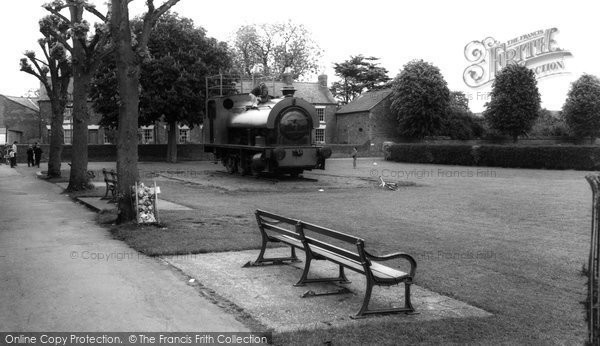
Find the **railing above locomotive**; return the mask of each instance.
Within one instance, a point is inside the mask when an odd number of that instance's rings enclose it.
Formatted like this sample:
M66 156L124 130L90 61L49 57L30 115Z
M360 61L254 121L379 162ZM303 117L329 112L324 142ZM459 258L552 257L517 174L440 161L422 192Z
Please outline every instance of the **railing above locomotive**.
M306 170L325 169L325 160L331 156L331 148L315 145L313 140L314 132L319 123L315 107L303 99L291 96L271 99L262 99L250 94L239 94L214 98L209 100L203 128L205 141L204 148L205 152L212 152L217 160L221 161L230 173L239 173L244 174L265 172L297 175Z

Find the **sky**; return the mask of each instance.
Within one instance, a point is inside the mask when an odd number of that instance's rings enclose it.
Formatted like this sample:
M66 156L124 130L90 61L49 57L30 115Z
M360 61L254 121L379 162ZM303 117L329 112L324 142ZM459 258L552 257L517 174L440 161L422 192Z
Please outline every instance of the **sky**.
M526 1L522 0L484 1L446 1L440 0L418 1L355 1L324 1L306 0L294 2L270 1L259 2L231 0L225 2L213 1L182 0L172 9L181 15L193 19L195 24L206 29L208 35L223 41L229 41L238 27L245 24L283 22L289 20L307 27L324 52L321 62L321 72L327 74L330 85L335 80L333 63L345 61L352 55L360 55L380 57L380 65L388 69L390 77L395 77L406 63L415 59L422 59L438 67L441 71L451 90L463 91L470 100L471 111L478 112L483 110L491 84L476 88L466 85L463 76L466 68L472 63L465 58L465 45L491 37L501 43L546 29L557 28L553 45L572 54L562 59L561 74L538 79L538 85L542 98L542 106L552 110L561 110L571 83L585 73L600 76L600 46L596 43L600 28L600 1ZM40 37L38 20L48 13L40 7L48 0L24 0L6 2L0 15L3 51L0 55L0 95L23 96L31 89L39 88L39 84L34 77L19 71L19 61L26 50L35 50ZM135 0L129 5L132 16L141 14L145 7L145 0ZM92 0L103 13L106 9L105 0ZM155 0L156 7L164 0Z

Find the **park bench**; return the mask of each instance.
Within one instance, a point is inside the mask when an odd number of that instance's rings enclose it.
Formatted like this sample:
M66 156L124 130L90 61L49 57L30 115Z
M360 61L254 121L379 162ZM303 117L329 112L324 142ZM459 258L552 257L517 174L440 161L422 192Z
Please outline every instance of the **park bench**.
M409 254L397 253L381 256L375 256L365 250L365 243L363 239L313 224L279 215L261 210L257 210L255 214L262 239L262 244L260 252L256 261L248 263L244 266L256 266L268 264L281 264L286 261L297 262L296 249L304 250L306 259L303 272L295 286L303 286L308 283L325 282L332 282L349 283L344 272L345 268L364 275L366 279L366 291L362 306L355 317L363 317L369 314L394 313L411 313L415 312L410 299L410 289L416 270L416 261ZM373 286L393 286L404 282L404 307L381 309L369 309L369 304L372 292ZM339 266L339 273L337 277L327 278L309 278L309 274L312 260L326 260ZM283 243L290 247L291 252L289 257L264 257L268 243ZM410 268L408 273L385 265L381 263L393 259L402 259L408 261ZM309 291L303 296L315 296L342 293L349 293L348 289L342 289L334 292L316 293Z
M112 196L111 198L111 202L112 201L116 200L117 184L118 182L117 178L117 174L114 170L110 170L110 171L103 168L102 171L104 177L104 181L106 184L106 191L104 197L106 199L110 190Z

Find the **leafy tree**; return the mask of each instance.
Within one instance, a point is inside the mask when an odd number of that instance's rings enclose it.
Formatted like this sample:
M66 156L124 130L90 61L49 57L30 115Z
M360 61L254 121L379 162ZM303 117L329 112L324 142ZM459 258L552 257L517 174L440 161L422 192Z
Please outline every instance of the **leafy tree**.
M149 58L142 62L141 67L140 82L141 86L139 124L150 124L160 120L167 122L169 126L167 161L177 162L177 148L178 124L185 124L191 127L201 123L205 100L205 76L213 74L231 67L231 60L226 44L206 36L205 29L195 27L191 19L180 17L176 14L168 13L159 18L148 42ZM103 115L101 122L104 126L117 127L118 118L116 66L113 58L106 60L95 77L91 93L94 109ZM141 20L132 20L133 31L139 35L143 29Z
M236 32L232 43L235 59L234 64L244 75L251 75L257 68L261 68L264 75L280 79L283 73L288 69L294 79L313 73L317 73L319 66L318 62L322 54L321 50L311 37L311 33L302 25L289 21L285 23L269 24L255 24L241 26Z
M528 135L531 136L547 137L548 136L568 136L568 128L561 114L554 114L559 112L552 112L544 108L540 110L539 115L531 129Z
M342 103L346 104L364 92L375 89L379 89L385 87L390 79L387 75L388 71L384 68L379 66L377 62L380 58L372 57L364 57L363 55L351 56L350 59L343 62L334 64L335 75L342 80L333 83L331 90L334 96L340 99Z
M117 68L116 76L118 81L119 107L117 146L117 173L119 178L118 191L118 207L119 211L118 222L121 223L135 220L136 214L133 208L131 188L138 178L138 151L137 140L139 101L140 101L139 86L142 59L148 57L148 42L151 31L158 19L180 0L169 0L163 3L159 8L155 8L153 0L146 0L148 10L143 17L142 32L136 36L137 46L133 43L128 6L130 0L111 0L112 14L110 18L111 33L115 47L115 64Z
M450 101L450 92L440 70L435 66L422 60L413 60L405 65L403 69L392 82L391 109L398 121L400 133L405 136L421 139L426 136L436 134L440 129L443 120L447 112Z
M33 51L27 51L20 62L21 70L36 77L44 87L50 101L52 111L51 122L51 131L48 168L47 177L59 177L61 173L61 157L63 141L63 130L64 112L68 99L68 87L72 74L72 66L65 47L50 32L54 32L62 36L64 40L68 40L70 36L68 32L69 28L67 24L55 16L47 16L39 21L40 31L44 37L37 41L45 58L39 59Z
M486 109L484 112L484 116L491 129L496 130L503 134L511 136L516 143L519 135L526 134L532 127L538 115L540 107L540 95L538 90L534 72L526 67L515 64L511 64L506 67L497 75L492 87L491 97L491 101L486 104Z
M568 126L575 136L580 138L590 136L592 140L600 135L600 79L594 75L584 74L576 81L572 85L563 108L563 116Z
M68 191L82 190L92 188L87 174L88 158L88 124L89 120L88 105L88 96L91 79L103 56L110 53L108 31L106 25L108 15L101 14L94 6L86 0L54 0L43 7L59 20L69 26L72 40L69 41L59 33L53 30L48 31L69 51L72 57L73 77L73 151ZM90 35L90 24L83 18L85 12L93 15L100 21L95 24L94 33ZM63 9L69 11L69 17L62 14Z
M450 102L448 108L446 117L443 117L441 129L439 134L443 136L447 136L453 139L466 140L483 136L483 128L478 119L470 110L468 105L469 101L464 93L455 91L450 93Z
M469 112L470 110L469 105L469 101L467 97L464 93L465 92L457 91L454 91L450 92L450 102L449 107L458 109L462 111Z

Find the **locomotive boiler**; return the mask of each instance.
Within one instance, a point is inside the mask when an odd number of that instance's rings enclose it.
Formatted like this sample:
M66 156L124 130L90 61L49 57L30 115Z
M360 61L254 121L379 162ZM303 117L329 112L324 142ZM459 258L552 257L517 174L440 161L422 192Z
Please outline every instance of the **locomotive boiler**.
M271 98L265 86L261 85L251 93L216 97L208 100L203 126L204 148L205 152L212 152L223 164L229 173L252 174L264 172L297 176L305 170L324 169L326 159L331 156L331 148L314 145L313 129L318 128L319 122L315 107L304 99L295 97L293 86L282 88L283 97Z

